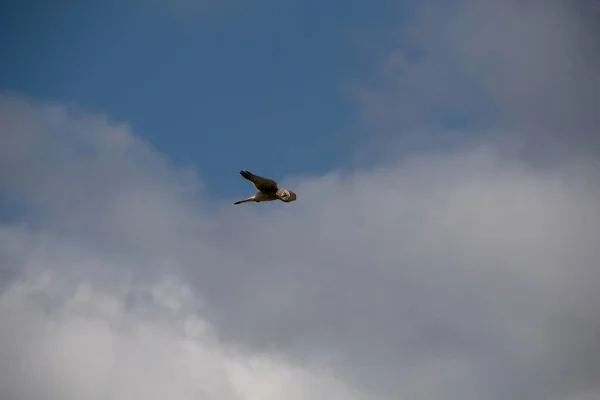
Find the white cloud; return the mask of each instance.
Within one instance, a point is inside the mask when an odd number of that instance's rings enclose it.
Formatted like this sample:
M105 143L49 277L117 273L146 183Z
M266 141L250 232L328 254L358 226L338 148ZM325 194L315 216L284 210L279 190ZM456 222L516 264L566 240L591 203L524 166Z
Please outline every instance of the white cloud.
M63 107L3 96L1 103L3 191L15 193L30 206L21 218L1 225L0 258L9 278L2 284L0 342L0 389L11 398L198 398L360 398L413 396L456 399L502 398L557 399L597 390L600 321L596 238L600 237L600 198L597 166L580 160L541 170L498 151L494 144L440 155L423 155L384 167L344 174L338 172L297 181L298 203L241 206L221 205L210 215L201 209L206 202L195 175L177 170L123 126Z
M239 352L219 340L210 324L196 311L195 295L179 281L163 283L164 273L175 267L180 249L202 250L197 244L202 227L187 195L197 190L197 180L187 173L174 171L150 148L130 133L128 127L111 125L104 119L58 105L36 105L23 98L5 97L1 99L0 124L8 134L2 136L3 188L31 206L24 219L2 226L0 252L4 268L20 279L3 282L4 291L0 300L0 337L2 397L59 399L192 398L228 399L313 398L360 398L344 383L329 375L326 368L310 370L269 354Z
M83 281L74 286L65 286L57 275L50 272L14 283L0 296L0 319L4 322L0 328L0 384L3 398L20 399L125 399L142 397L148 399L249 399L356 399L363 398L350 387L338 380L325 368L308 369L294 365L287 360L268 354L246 354L220 341L212 326L198 314L181 305L193 301L186 286L175 280L163 281L136 289L147 296L142 306L132 306L121 293L97 291L91 283ZM137 288L116 283L129 294ZM49 270L52 262L46 261Z

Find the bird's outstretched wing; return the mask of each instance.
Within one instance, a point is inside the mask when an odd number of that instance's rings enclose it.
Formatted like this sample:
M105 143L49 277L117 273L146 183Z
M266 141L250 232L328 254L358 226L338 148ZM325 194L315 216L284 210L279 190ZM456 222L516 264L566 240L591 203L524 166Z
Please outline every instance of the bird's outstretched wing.
M256 188L260 191L270 193L275 192L279 189L277 183L273 180L261 177L250 172L245 170L240 171L240 175L246 179L252 182Z

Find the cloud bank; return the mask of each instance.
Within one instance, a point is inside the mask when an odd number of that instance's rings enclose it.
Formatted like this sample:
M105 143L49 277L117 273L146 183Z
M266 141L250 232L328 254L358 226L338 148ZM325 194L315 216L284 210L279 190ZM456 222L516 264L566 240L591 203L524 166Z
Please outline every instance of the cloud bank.
M159 155L130 133L126 126L112 125L103 118L65 107L32 103L24 98L5 96L1 100L0 123L9 134L2 137L3 164L2 187L27 204L28 210L20 218L2 224L0 250L5 277L0 303L0 318L4 321L0 330L1 378L2 397L17 399L45 398L52 399L122 399L136 397L155 399L177 398L238 399L318 398L361 399L361 394L337 378L327 365L312 364L310 369L273 354L246 351L220 340L216 331L203 315L204 307L194 288L183 282L186 277L172 275L188 256L200 256L189 268L198 267L206 272L216 267L197 243L203 241L202 219L186 196L197 191L188 173L171 169Z
M209 191L192 171L177 169L126 126L76 108L7 95L0 97L0 186L5 210L0 231L0 397L14 399L145 398L270 399L364 399L368 398L589 400L600 396L600 280L598 240L600 236L600 175L590 132L598 132L592 110L594 74L576 61L589 55L588 47L573 47L574 40L593 30L569 33L577 11L559 2L498 5L465 1L450 6L451 18L442 19L440 4L431 2L410 28L431 59L451 59L457 75L488 77L475 88L496 100L506 117L498 135L451 151L417 154L367 169L286 179L300 193L298 203L242 207L211 203ZM362 99L368 118L391 128L407 126L400 111L410 96L400 87L369 88ZM560 147L562 156L540 164L506 146L506 138L517 148L538 143L540 148ZM415 84L416 127L429 119L429 100L439 97ZM523 77L534 65L544 65L553 60L537 83ZM502 26L514 33L529 26L528 41L495 33ZM507 52L522 55L510 67L496 68ZM559 109L572 132L568 138L555 119ZM565 79L566 64L578 69L577 79ZM555 37L554 46L540 49L541 37ZM454 38L442 46L426 47L435 39ZM453 103L450 89L441 104ZM442 83L450 88L455 82L448 76ZM574 107L568 96L576 97L581 107ZM426 85L429 74L415 79ZM388 76L402 82L404 74ZM570 55L570 63L556 54ZM553 76L560 84L548 85Z

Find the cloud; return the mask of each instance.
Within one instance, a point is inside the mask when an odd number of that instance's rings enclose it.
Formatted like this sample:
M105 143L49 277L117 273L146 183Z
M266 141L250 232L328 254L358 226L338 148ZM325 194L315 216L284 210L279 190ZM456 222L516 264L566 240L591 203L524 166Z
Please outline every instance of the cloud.
M0 332L2 397L16 399L121 399L142 397L149 399L279 399L283 397L294 399L356 399L363 398L337 379L327 369L317 366L311 371L271 355L245 354L219 341L211 325L190 309L193 297L182 283L175 281L165 281L139 288L125 285L116 293L98 292L90 283L82 282L74 287L65 288L51 272L13 285L0 296L0 316L4 322ZM48 307L47 300L56 300L57 285L62 299L53 307ZM138 297L133 302L131 294L136 292ZM123 296L123 292L130 295L128 301Z
M299 365L275 354L241 350L220 340L217 331L204 317L200 293L182 283L186 276L172 277L179 263L204 249L194 241L208 237L202 230L203 218L191 204L197 198L200 185L193 173L172 169L161 156L132 134L127 126L111 124L106 118L88 114L77 108L34 102L20 96L2 96L0 103L0 125L7 134L2 136L0 187L17 201L27 205L24 213L2 225L0 252L3 270L0 300L0 343L1 397L17 399L43 398L56 399L82 398L121 399L141 396L152 399L179 398L236 399L317 398L362 399L361 394L335 376L329 367L321 364Z
M451 2L433 0L422 3L412 19L394 35L396 45L380 52L381 63L372 82L356 84L355 91L369 125L389 134L410 136L410 132L424 127L444 125L477 128L476 135L482 135L482 128L495 131L498 126L503 126L502 134L513 144L519 140L529 153L556 158L566 152L597 157L600 151L598 128L600 124L596 105L600 99L600 76L597 72L600 66L600 32L596 23L600 12L598 2L593 0L507 1L480 1L462 0Z
M598 261L597 239L600 235L598 167L583 159L542 169L500 152L494 143L445 153L415 156L383 167L291 179L303 199L293 204L239 207L210 203L196 175L175 168L123 125L68 107L4 95L0 103L2 135L2 189L27 206L20 216L2 223L0 249L3 269L10 272L2 286L0 337L2 392L12 398L106 398L196 396L211 398L376 398L405 397L465 399L492 398L565 399L597 392L600 375Z

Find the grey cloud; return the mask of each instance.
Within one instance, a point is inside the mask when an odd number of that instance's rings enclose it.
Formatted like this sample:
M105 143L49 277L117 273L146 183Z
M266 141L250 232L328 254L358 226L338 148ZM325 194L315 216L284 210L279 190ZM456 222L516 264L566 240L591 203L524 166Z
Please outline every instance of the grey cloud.
M574 146L575 150L590 148L597 154L600 149L598 138L598 128L600 121L597 111L597 105L600 98L600 30L595 22L600 14L599 2L590 0L570 1L556 1L508 2L509 6L496 2L468 2L465 13L457 24L464 28L457 29L464 63L479 71L483 84L492 95L497 98L501 108L521 128L533 134L536 141L558 139L561 146Z
M0 136L0 184L11 189L14 198L36 212L29 212L29 224L44 224L46 219L51 219L57 230L66 235L83 230L98 243L105 243L111 250L137 254L146 253L151 257L152 243L164 245L168 242L176 247L178 236L191 235L203 225L191 216L180 212L179 204L195 204L202 189L193 171L172 169L168 167L168 161L131 133L126 125L111 124L104 116L93 116L78 108L49 103L39 109L24 98L16 96L5 96L1 98L0 123L8 133ZM152 229L158 225L162 226L160 230Z
M546 153L555 158L571 151L596 157L600 149L598 126L600 122L597 105L600 100L600 33L597 22L600 8L596 0L511 1L477 1L465 0L453 2L426 1L413 20L404 26L397 36L398 47L385 54L381 69L377 73L377 83L357 85L357 94L368 121L388 133L400 134L422 126L448 123L480 128L495 128L500 124L506 128L504 135L510 135L509 141L521 140L525 149L534 155Z
M212 213L204 212L205 198L194 189L201 186L194 177L174 169L126 128L96 118L5 96L2 101L3 151L18 156L4 157L3 190L18 192L39 214L1 225L0 255L20 277L5 287L0 303L17 320L0 328L0 350L30 373L30 385L4 373L14 398L52 392L61 398L80 396L117 378L105 371L115 368L123 372L112 398L126 398L137 385L163 383L188 394L221 385L219 377L190 375L207 363L228 364L203 354L205 346L237 350L251 359L276 359L278 373L246 372L247 380L261 379L235 395L248 400L291 376L294 384L273 395L295 393L300 398L343 398L367 396L466 399L566 399L599 391L599 277L600 198L597 167L578 160L544 170L510 157L492 145L461 149L447 154L415 156L388 166L300 179L296 186L303 199L293 204L250 205L244 208L217 204ZM192 315L214 328L215 342L186 338L179 327ZM87 350L79 359L76 350L99 335L102 346L131 356L131 365ZM58 370L57 375L33 367L36 356ZM158 290L165 275L186 283ZM321 380L318 365L334 369L334 376ZM13 344L24 332L32 332L24 348ZM46 143L38 147L21 144L22 133L29 135L28 143ZM77 305L75 288L82 287L83 305ZM59 349L69 342L73 353L62 356ZM227 385L212 397L228 399ZM247 372L249 360L232 363ZM81 199L68 208L63 204L74 196ZM153 364L163 362L183 375ZM49 145L61 158L45 153ZM126 329L142 329L136 336ZM198 377L200 386L189 383Z
M541 393L520 396L534 373L558 383L565 358L553 349L556 328L545 321L569 314L559 306L576 292L583 294L575 308L597 305L599 299L591 287L584 291L585 282L597 279L598 252L591 243L598 235L596 211L597 191L584 195L586 185L569 182L577 174L543 173L507 165L486 152L473 155L461 152L455 157L422 160L414 165L403 165L354 178L350 185L330 180L330 195L323 196L324 182L316 182L301 189L307 198L329 198L315 206L314 216L303 214L297 221L277 215L280 226L295 224L297 233L251 238L242 232L239 242L251 242L254 249L282 247L285 259L277 252L262 257L258 268L249 272L243 257L254 255L252 250L232 255L235 272L222 278L223 283L246 275L241 285L223 292L238 297L228 314L238 311L240 318L219 322L231 332L266 348L274 344L303 353L310 345L334 352L351 371L378 388L386 386L389 393L405 393L404 368L413 373L424 365L431 365L431 371L424 367L423 387L432 386L439 380L449 379L446 395L450 398L465 396L465 385L483 386L472 398L536 398ZM458 383L446 369L436 367L447 362L462 365L464 375ZM587 321L579 320L576 330L597 328L598 319L586 311ZM557 368L546 372L547 356ZM594 333L586 346L594 346ZM490 387L481 383L490 378Z
M153 312L145 314L128 308L118 290L97 290L94 284L83 281L65 289L59 277L50 273L31 279L25 279L15 284L0 296L0 316L4 322L0 330L0 347L1 393L3 398L20 399L122 399L143 397L149 399L217 399L221 400L290 398L299 400L307 398L326 399L362 399L362 395L335 378L327 368L315 366L310 370L296 366L273 355L241 352L221 342L212 327L201 316L185 307L193 298L182 283L175 280L160 280L144 288L151 298L146 304ZM52 312L45 309L40 298L55 298L57 285L64 300ZM135 285L120 284L128 291ZM46 264L49 269L54 260L50 258Z

